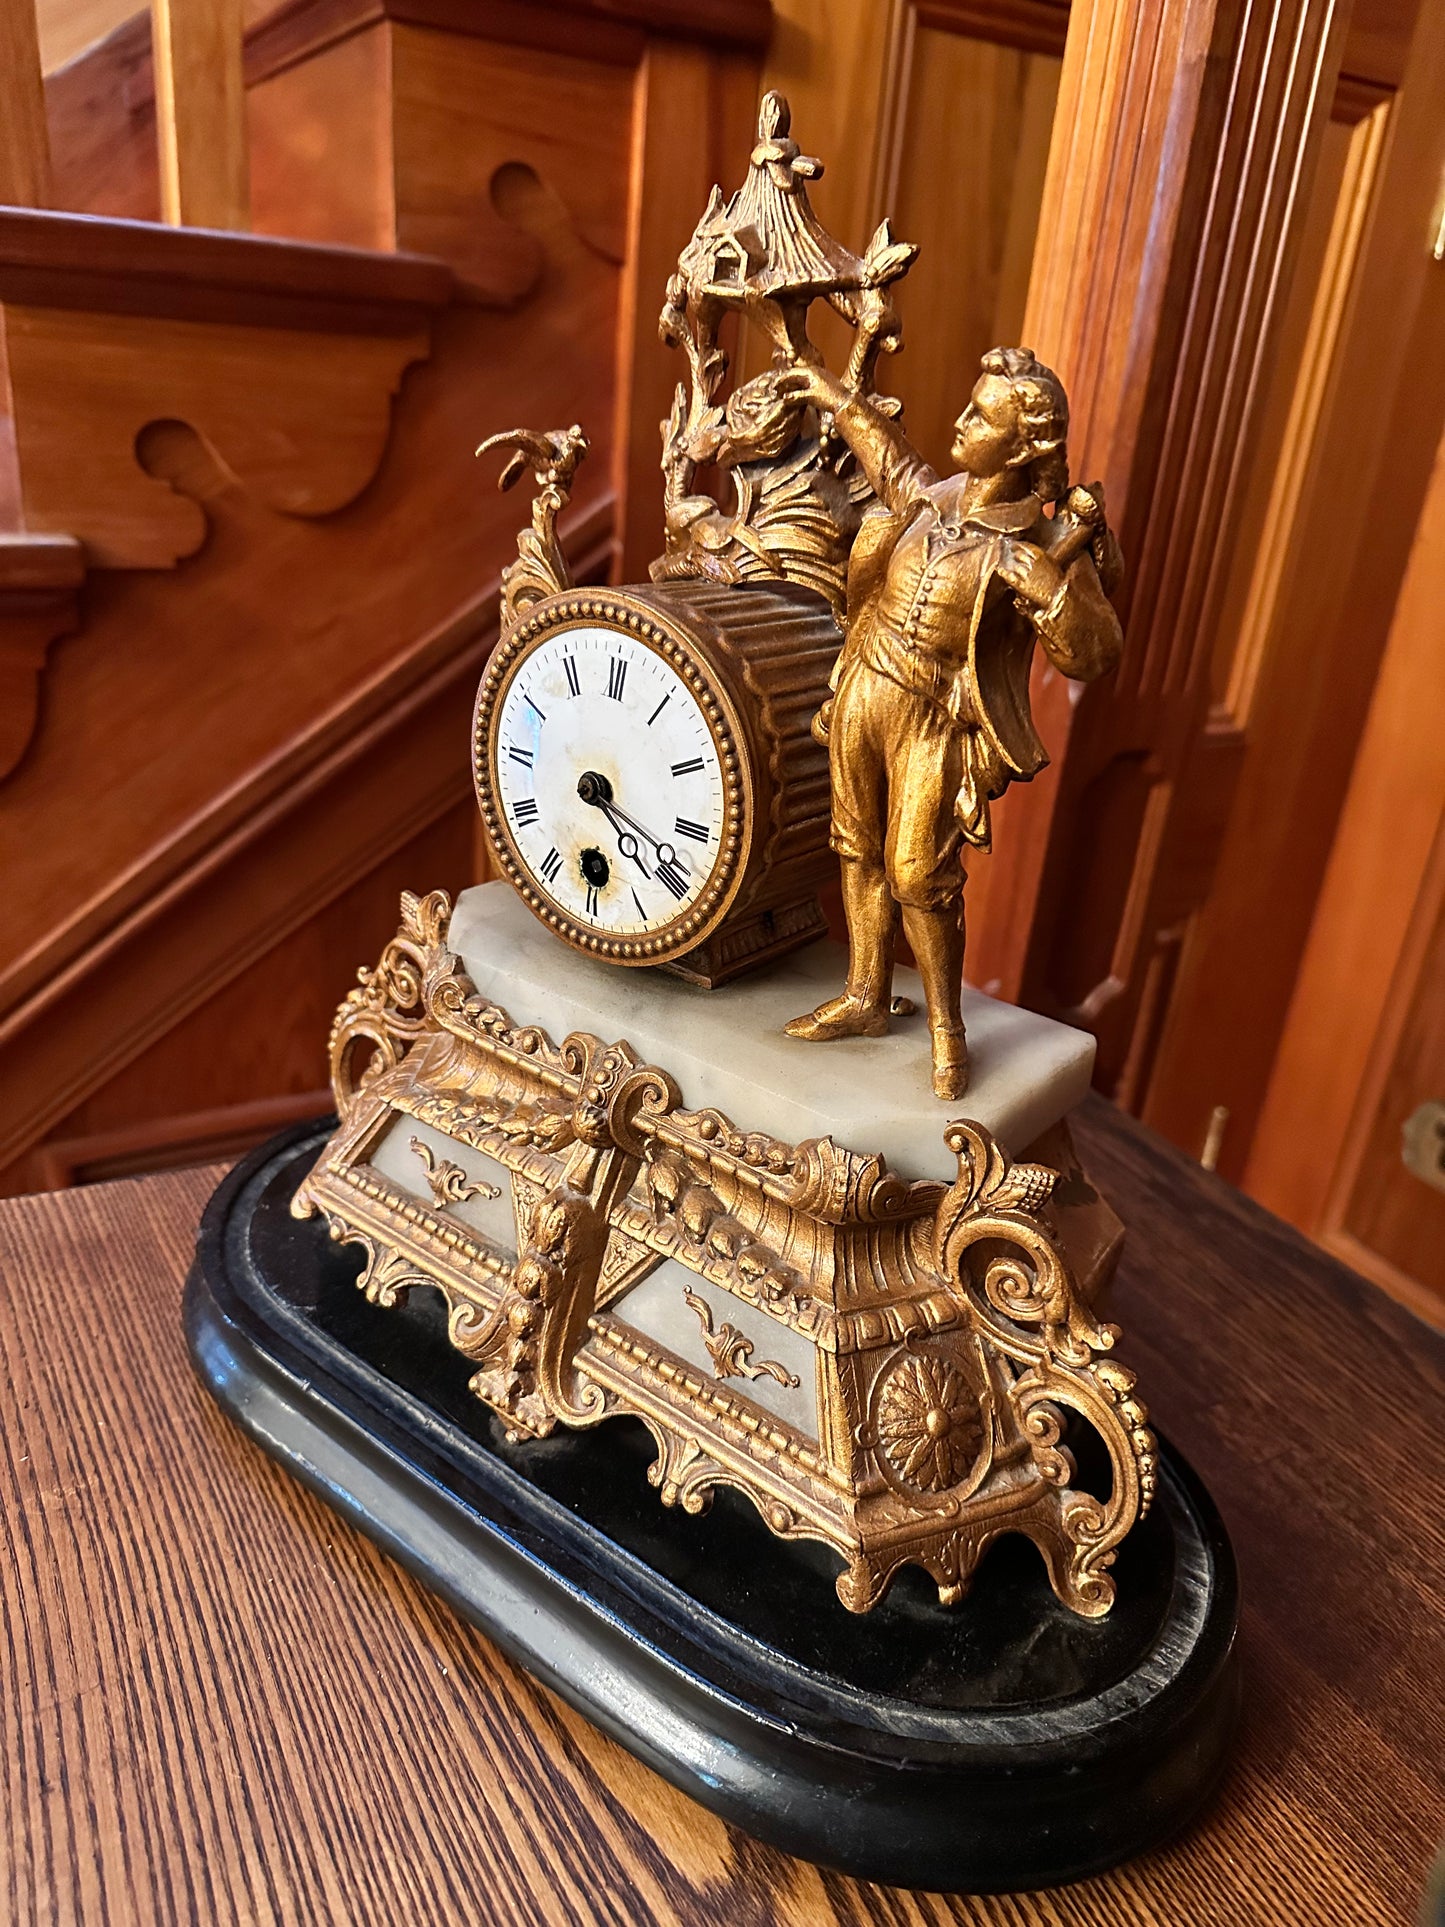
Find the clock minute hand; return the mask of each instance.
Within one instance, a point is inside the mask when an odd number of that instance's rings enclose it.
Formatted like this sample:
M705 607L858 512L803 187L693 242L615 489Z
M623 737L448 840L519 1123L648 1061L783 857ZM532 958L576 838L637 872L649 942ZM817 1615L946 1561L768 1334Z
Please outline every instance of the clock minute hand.
M691 866L687 860L673 845L660 840L635 818L614 803L607 803L602 806L610 815L614 814L622 819L629 827L648 841L658 853L659 863L673 865L690 874Z
M643 868L635 850L628 853L623 844L623 833L617 830L618 819L652 845L658 854L659 867L676 866L681 872L690 874L691 866L672 845L657 839L646 827L615 804L611 783L606 777L594 771L584 771L577 783L577 793L585 803L603 810L619 838L619 846L624 856L631 855Z

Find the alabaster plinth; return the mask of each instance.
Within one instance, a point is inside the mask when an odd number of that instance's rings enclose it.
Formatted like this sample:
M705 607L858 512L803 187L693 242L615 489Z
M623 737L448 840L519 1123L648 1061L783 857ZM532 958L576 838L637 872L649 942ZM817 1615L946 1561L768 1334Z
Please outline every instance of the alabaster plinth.
M743 1491L778 1538L820 1541L841 1557L837 1594L850 1611L871 1611L905 1565L922 1566L947 1604L965 1597L982 1554L1005 1532L1034 1541L1058 1597L1086 1617L1112 1609L1114 1554L1155 1491L1155 1441L1097 1304L1120 1244L1119 1224L1077 1166L1065 1114L1086 1085L1092 1046L1074 1031L979 997L970 1001L979 1075L963 1115L952 1118L927 1090L921 1021L873 1043L808 1046L783 1036L785 1018L820 995L836 971L836 954L808 950L741 985L708 994L656 972L618 969L556 944L501 884L447 898L404 896L399 935L339 1009L330 1047L340 1126L293 1202L364 1253L361 1292L387 1309L429 1286L446 1302L450 1342L475 1365L469 1388L520 1440L627 1415L642 1419L658 1445L648 1476L663 1502L698 1514L721 1486ZM1076 1488L1069 1427L1105 1456L1104 1490Z
M689 1109L715 1108L740 1124L794 1144L826 1136L850 1150L879 1155L903 1179L951 1178L955 1166L942 1138L949 1118L964 1115L988 1131L1009 1155L1019 1157L1078 1104L1089 1087L1095 1051L1093 1036L966 988L963 1009L972 1062L967 1097L947 1107L930 1093L930 1046L921 983L913 970L899 968L894 991L918 1007L882 1038L806 1044L782 1035L787 1021L837 993L845 970L844 952L826 939L720 991L707 991L657 970L617 968L562 945L503 883L488 883L462 893L452 914L448 942L477 991L522 1023L540 1024L556 1037L575 1032L628 1041L642 1062L666 1066Z

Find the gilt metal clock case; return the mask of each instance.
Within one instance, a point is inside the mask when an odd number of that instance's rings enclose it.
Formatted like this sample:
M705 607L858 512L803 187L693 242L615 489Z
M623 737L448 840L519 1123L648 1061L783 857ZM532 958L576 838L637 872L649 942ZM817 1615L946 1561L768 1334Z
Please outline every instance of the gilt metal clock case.
M620 965L657 965L712 986L825 932L815 890L829 871L827 757L809 733L842 638L825 600L795 585L684 580L618 589L569 590L531 602L499 642L479 689L474 722L474 772L481 813L501 869L536 916L573 947Z

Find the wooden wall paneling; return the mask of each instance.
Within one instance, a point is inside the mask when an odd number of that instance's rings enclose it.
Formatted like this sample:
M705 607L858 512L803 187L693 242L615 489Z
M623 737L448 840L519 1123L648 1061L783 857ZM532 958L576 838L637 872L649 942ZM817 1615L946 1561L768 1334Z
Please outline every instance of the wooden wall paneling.
M505 262L513 299L530 289L557 252L583 250L612 271L607 280L608 308L585 317L615 351L616 279L626 249L632 94L632 70L563 53L503 45L402 23L391 24L396 245L447 259L465 283L474 273L491 280Z
M0 1167L12 1161L250 966L439 819L472 806L467 718L479 671L495 637L496 582L431 642L428 657L391 674L332 722L330 747L305 762L293 758L288 778L265 796L257 780L227 833L198 848L86 945L75 946L0 1023L0 1089L4 1094ZM291 1028L287 1000L294 994L283 978L251 1020ZM610 504L583 531L583 561L610 548ZM320 996L333 1010L362 956L350 963L339 989L332 969Z
M394 934L401 890L443 888L454 894L473 880L472 829L476 811L469 796L456 803L339 894L319 907L87 1096L23 1157L0 1174L0 1194L46 1188L239 1153L289 1122L330 1109L325 1044L334 1012L356 975Z
M761 64L750 54L724 54L678 41L651 38L637 69L634 92L624 271L620 297L615 441L618 514L617 581L646 580L648 564L663 548L661 430L683 372L678 352L663 347L656 328L665 286L715 183L728 192L742 176L753 143Z
M1376 1041L1375 1062L1359 1098L1355 1136L1339 1177L1348 1183L1326 1225L1325 1244L1438 1326L1445 1327L1445 1194L1407 1166L1401 1151L1405 1127L1421 1106L1445 1104L1445 816L1443 812L1392 990L1392 1007ZM1445 1170L1445 1143L1436 1132L1435 1171Z
M1343 61L1344 74L1350 81L1365 81L1392 92L1402 84L1416 27L1425 9L1421 0L1352 0Z
M1352 126L1336 123L1326 132L1340 188L1332 211L1316 196L1315 228L1333 214L1320 271L1294 304L1310 308L1299 351L1274 384L1289 406L1283 436L1259 445L1259 519L1237 551L1240 566L1221 630L1225 660L1216 664L1215 725L1239 742L1238 778L1209 891L1187 929L1177 982L1145 1106L1145 1116L1183 1146L1198 1151L1212 1113L1229 1113L1218 1168L1236 1179L1243 1173L1287 1010L1445 413L1445 278L1427 253L1432 177L1445 167L1445 135L1437 108L1445 88L1445 18L1438 9L1422 19L1415 55L1397 97Z
M1251 1193L1418 1307L1445 1315L1441 1263L1444 1196L1433 1194L1400 1163L1400 1126L1418 1101L1445 1096L1445 973L1441 927L1445 901L1445 673L1438 619L1445 592L1445 442L1442 438L1308 942L1243 1182Z
M609 405L612 343L587 333L588 294L561 264L550 297L577 330L461 307L441 319L433 359L411 371L386 461L374 484L347 511L315 522L278 514L240 487L183 425L156 435L151 467L206 510L209 539L179 573L95 571L87 585L87 629L51 651L45 726L0 795L1 868L24 913L0 932L0 990L21 1112L35 1124L65 1084L67 1109L95 1079L84 1067L93 1050L113 1044L82 1021L68 1042L48 1000L67 996L85 1013L93 978L109 980L112 947L147 949L153 924L174 916L158 943L184 983L207 920L179 910L241 846L249 848L349 743L359 756L378 717L394 717L408 691L474 642L477 605L515 541L518 508L477 475L474 425L505 406L529 420L553 409L594 418ZM179 992L153 965L134 978L148 1031L111 1013L120 1050L139 1049L176 1017ZM572 538L590 547L611 541L606 466L581 480ZM447 720L464 796L466 719L480 656L468 656ZM259 882L240 875L224 921L263 919L269 870L258 852ZM64 1060L43 1073L22 1063L42 1030ZM359 875L375 858L371 830L357 817ZM539 362L532 343L551 332L555 355ZM158 719L164 719L166 755L156 754Z
M31 528L71 531L84 542L93 567L168 568L197 549L207 533L202 507L146 471L145 429L153 422L187 422L242 485L279 513L327 516L353 500L374 476L390 433L392 401L405 368L428 353L427 336L346 335L12 306L7 311L7 337L26 518Z
M51 188L49 146L39 44L34 0L0 0L0 203L44 208L50 203Z
M1340 57L1343 13L1313 0L1289 0L1275 8L1216 0L1076 0L1071 16L1024 331L1028 343L1063 375L1073 403L1073 467L1083 479L1103 478L1128 561L1125 662L1110 683L1079 692L1037 667L1036 708L1055 769L1008 800L995 853L970 884L971 974L1035 1005L1086 1023L1100 1038L1100 1081L1127 1100L1143 1087L1169 985L1177 934L1204 866L1174 861L1178 841L1189 832L1183 770L1207 719L1210 657L1226 561L1236 531L1238 479L1250 456L1259 402Z
M148 470L157 423L188 421L229 475L282 514L327 516L355 497L373 476L389 435L392 396L404 368L426 352L430 315L453 296L453 278L442 264L395 256L381 261L327 250L43 213L0 210L0 531L8 536L0 595L0 659L10 697L0 729L0 777L12 770L31 739L49 643L74 628L81 550L87 567L170 567L203 543L207 524L202 506Z
M1022 341L1028 278L1048 156L1060 61L1051 55L928 25L923 15L910 44L907 93L890 207L895 234L920 246L920 257L899 290L905 348L882 372L883 384L903 398L910 435L941 469L947 468L953 423L968 399L982 354L996 345ZM1011 25L1011 9L1000 8L996 29Z
M1241 480L1241 538L1231 559L1215 646L1209 717L1185 775L1193 808L1211 828L1209 868L1180 945L1179 966L1142 1107L1145 1117L1175 1142L1198 1153L1212 1131L1212 1162L1235 1178L1243 1164L1353 746L1360 728L1370 665L1355 637L1334 633L1319 594L1339 563L1321 552L1321 532L1337 517L1338 471L1322 473L1315 459L1339 385L1345 326L1359 286L1361 241L1375 197L1391 107L1387 102L1353 124L1337 119L1329 127L1282 324L1278 360L1265 388L1252 464ZM1333 656L1346 650L1356 659L1334 673ZM1314 808L1300 808L1303 784L1314 793ZM1318 610L1317 620L1302 619L1306 600Z
M154 53L162 216L171 225L243 230L248 224L248 177L242 56L243 0L152 0L152 44Z

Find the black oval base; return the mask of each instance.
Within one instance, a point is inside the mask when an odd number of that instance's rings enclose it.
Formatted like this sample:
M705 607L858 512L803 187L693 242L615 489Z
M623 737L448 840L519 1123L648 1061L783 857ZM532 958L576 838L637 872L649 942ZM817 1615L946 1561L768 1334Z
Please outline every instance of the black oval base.
M653 1446L640 1423L624 1419L515 1446L465 1387L471 1366L447 1344L440 1293L416 1292L405 1309L375 1309L355 1288L360 1254L332 1243L320 1221L294 1221L288 1202L328 1133L325 1123L295 1127L245 1159L220 1186L205 1213L186 1299L187 1336L201 1377L224 1408L267 1450L596 1724L699 1802L777 1847L867 1879L937 1890L996 1891L1043 1887L1099 1870L1163 1839L1197 1811L1221 1775L1236 1715L1236 1576L1229 1542L1209 1498L1186 1465L1164 1449L1157 1505L1119 1551L1117 1605L1103 1621L1085 1621L1058 1604L1032 1545L1008 1538L992 1549L964 1606L946 1612L922 1574L906 1572L872 1614L852 1616L836 1600L827 1548L774 1539L745 1499L724 1492L703 1519L665 1509L644 1477Z

